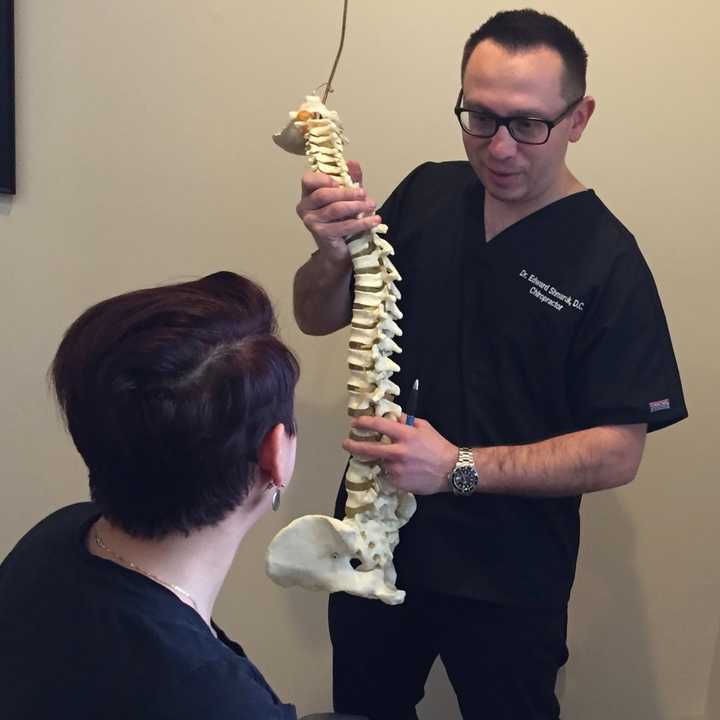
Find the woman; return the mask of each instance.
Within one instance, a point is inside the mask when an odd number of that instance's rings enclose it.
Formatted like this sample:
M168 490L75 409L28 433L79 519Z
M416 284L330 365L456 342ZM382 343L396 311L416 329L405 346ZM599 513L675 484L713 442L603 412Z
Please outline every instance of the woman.
M223 271L197 281L136 291L103 301L83 313L66 332L50 370L55 390L73 439L88 468L92 501L59 509L24 536L0 567L0 716L6 720L45 718L190 718L271 720L297 717L292 705L282 704L241 649L211 619L214 604L242 537L279 498L293 471L295 457L294 390L299 370L294 356L277 338L273 310L265 293L246 278Z

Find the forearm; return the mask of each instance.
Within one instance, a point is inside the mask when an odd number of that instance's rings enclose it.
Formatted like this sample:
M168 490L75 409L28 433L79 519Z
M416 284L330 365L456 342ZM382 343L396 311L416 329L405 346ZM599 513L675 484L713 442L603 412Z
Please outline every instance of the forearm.
M294 283L294 314L299 327L305 333L311 335L324 335L329 334L347 325L351 317L351 305L350 284L352 276L352 265L349 253L318 251L296 272Z
M502 446L472 449L479 480L478 491L482 493L544 496L571 496L617 487L628 483L635 477L641 458L645 440L646 424L603 426L559 436L536 443L516 446Z

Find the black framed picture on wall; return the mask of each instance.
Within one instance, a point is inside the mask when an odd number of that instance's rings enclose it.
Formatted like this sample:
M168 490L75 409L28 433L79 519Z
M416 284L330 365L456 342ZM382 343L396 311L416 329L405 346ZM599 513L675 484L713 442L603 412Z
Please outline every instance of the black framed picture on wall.
M0 0L0 193L15 194L15 112L14 89L14 35L13 0Z

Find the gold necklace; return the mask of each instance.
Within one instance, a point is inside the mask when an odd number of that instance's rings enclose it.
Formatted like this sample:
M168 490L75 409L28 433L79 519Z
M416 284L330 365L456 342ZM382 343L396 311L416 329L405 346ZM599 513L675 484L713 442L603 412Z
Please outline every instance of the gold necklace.
M137 565L136 563L121 556L111 549L105 542L99 532L95 529L94 536L96 545L104 551L122 564L162 585L187 599L196 611L201 615L198 605L193 598L187 591L172 583L163 580L154 574Z

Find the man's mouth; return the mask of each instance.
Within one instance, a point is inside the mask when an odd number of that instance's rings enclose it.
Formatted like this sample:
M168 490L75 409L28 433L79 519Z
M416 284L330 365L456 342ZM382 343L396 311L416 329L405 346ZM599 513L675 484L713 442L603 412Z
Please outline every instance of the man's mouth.
M518 171L498 170L488 167L489 172L494 175L498 177L509 177L520 174Z
M495 170L491 168L487 168L488 171L492 180L499 183L506 183L511 182L521 174L515 170L515 172L506 170Z

